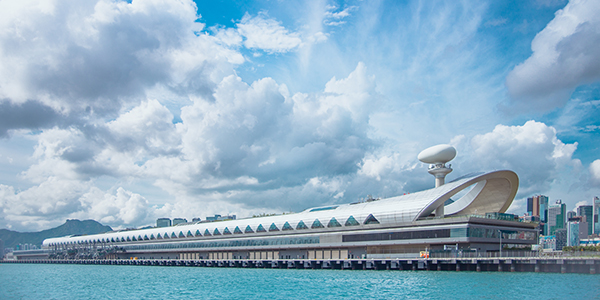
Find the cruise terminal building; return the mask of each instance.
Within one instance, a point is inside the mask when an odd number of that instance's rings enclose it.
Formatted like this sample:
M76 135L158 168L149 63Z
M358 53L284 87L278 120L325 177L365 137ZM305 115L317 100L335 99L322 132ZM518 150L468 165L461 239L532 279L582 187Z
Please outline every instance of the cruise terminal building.
M436 188L385 199L370 199L364 202L310 208L298 213L214 222L201 222L181 224L175 226L114 232L93 235L52 238L44 240L43 245L54 257L89 258L100 252L105 253L105 258L116 259L138 258L142 259L229 260L270 260L293 259L323 260L416 258L424 253L443 253L449 249L474 252L483 255L500 250L500 244L515 247L530 246L537 243L538 235L535 223L527 223L512 219L506 219L505 213L516 195L519 182L517 174L508 170L466 175L445 184L444 177L453 170L445 164L453 158L457 152L450 145L439 145L424 150L419 156L420 161L430 164L429 172L436 177Z

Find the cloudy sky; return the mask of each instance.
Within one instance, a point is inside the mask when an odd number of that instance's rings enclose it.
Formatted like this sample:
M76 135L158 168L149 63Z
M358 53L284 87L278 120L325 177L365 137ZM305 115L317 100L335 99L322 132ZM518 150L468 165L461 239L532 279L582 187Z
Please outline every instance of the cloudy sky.
M207 1L160 1L0 0L0 227L31 232L59 225L67 219L93 219L117 228L152 225L157 217L202 217L228 213L244 217L259 213L299 211L312 206L352 202L368 196L389 197L433 187L434 179L416 157L421 150L443 142L455 146L459 152L448 180L474 171L513 170L520 176L520 190L509 212L524 213L524 199L535 194L547 194L551 200L562 199L570 210L600 194L600 4L599 0L475 1Z

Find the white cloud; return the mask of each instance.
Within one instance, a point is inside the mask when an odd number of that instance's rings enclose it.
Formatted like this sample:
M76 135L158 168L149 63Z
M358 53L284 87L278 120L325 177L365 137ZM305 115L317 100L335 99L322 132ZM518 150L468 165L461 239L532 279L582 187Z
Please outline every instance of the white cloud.
M594 160L590 165L589 169L591 176L592 180L596 185L600 186L600 159L596 159L598 160Z
M324 19L323 21L325 25L332 26L337 26L342 25L346 23L343 19L350 16L350 12L354 11L355 10L359 8L355 6L351 6L344 9L336 12L337 8L338 7L332 6L327 6L326 8L327 10L324 15Z
M555 129L543 123L534 121L529 121L521 126L513 126L497 125L492 132L474 136L471 140L471 150L473 154L473 160L477 162L477 166L481 169L506 169L515 171L520 177L520 192L527 194L549 189L551 184L560 184L557 180L571 171L576 172L580 167L580 161L572 157L574 152L577 148L578 143L565 144L557 137Z
M151 89L159 86L175 93L186 93L209 98L213 87L223 76L233 73L232 64L242 63L244 59L242 55L222 45L222 39L207 35L194 33L202 30L203 24L195 22L197 17L195 4L191 1L135 1L131 3L100 0L96 2L66 1L17 1L2 1L0 7L0 100L21 105L33 101L44 106L37 110L48 118L59 119L62 126L84 122L91 118L115 115L123 106L128 107L144 98ZM57 122L46 120L34 127L45 125L51 127ZM9 107L16 110L21 106Z
M533 53L527 60L513 69L506 78L506 84L511 95L517 101L517 107L532 107L543 110L550 110L565 103L569 98L571 94L578 86L600 80L600 54L597 46L600 42L600 19L596 16L600 15L600 4L596 1L572 0L564 9L557 11L555 17L534 39L531 46Z
M290 32L277 21L276 20L267 18L266 13L261 13L258 15L253 17L246 13L242 19L237 25L238 31L245 39L244 46L250 49L260 49L270 53L278 53L287 52L299 46L302 42L302 41L298 33Z

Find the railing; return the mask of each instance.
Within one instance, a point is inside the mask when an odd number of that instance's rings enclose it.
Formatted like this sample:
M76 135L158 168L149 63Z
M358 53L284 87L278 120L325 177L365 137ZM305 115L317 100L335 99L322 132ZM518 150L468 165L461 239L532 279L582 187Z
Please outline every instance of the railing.
M540 256L540 253L536 251L522 251L504 250L501 252L470 252L472 251L464 252L459 251L457 252L430 252L429 258L444 258L448 259L455 258L459 259L474 258L497 258L504 257L502 258L511 257L536 257Z

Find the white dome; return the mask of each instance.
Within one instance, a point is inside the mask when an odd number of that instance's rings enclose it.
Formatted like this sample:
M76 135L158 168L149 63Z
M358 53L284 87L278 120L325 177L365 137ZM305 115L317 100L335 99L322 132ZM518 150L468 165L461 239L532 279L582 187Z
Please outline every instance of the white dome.
M441 144L439 145L433 146L424 150L419 153L418 158L421 162L431 164L443 164L452 160L456 155L456 150L453 146L445 144Z

